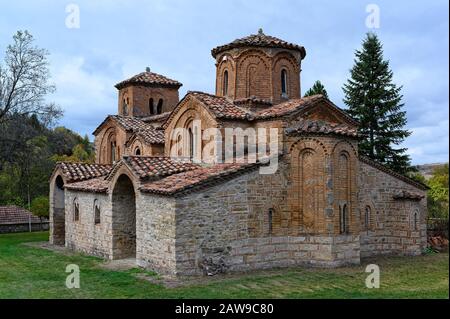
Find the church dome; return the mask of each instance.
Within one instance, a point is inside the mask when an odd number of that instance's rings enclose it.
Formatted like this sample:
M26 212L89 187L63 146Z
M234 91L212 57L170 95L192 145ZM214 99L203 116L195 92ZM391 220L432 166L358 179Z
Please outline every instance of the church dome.
M159 74L152 72L148 69L144 72L140 73L115 85L116 88L119 89L123 88L129 85L143 85L167 87L173 87L178 88L183 85L179 82L171 79Z
M217 48L212 49L211 53L214 58L219 54L225 51L236 48L247 47L255 47L276 48L287 49L292 50L299 51L302 59L306 56L306 49L302 46L285 41L276 37L270 36L263 33L262 29L259 29L258 34L254 34L232 41L231 43L216 47Z

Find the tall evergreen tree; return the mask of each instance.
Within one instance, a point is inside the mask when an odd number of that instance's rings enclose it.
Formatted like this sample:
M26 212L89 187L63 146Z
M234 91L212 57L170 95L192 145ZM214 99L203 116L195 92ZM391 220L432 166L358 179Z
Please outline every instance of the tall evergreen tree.
M321 94L328 98L328 95L326 90L323 84L318 80L317 80L311 88L305 93L305 97L314 95L319 94Z
M362 50L357 50L355 54L355 63L351 71L351 77L343 87L345 95L344 102L349 108L348 113L360 122L359 132L362 138L359 147L360 154L367 156L402 174L411 170L410 157L404 152L408 149L397 147L412 133L404 128L407 122L406 112L402 110L403 105L401 92L402 86L397 86L392 82L393 74L389 67L389 62L384 59L382 45L376 35L372 33L368 33L362 44Z

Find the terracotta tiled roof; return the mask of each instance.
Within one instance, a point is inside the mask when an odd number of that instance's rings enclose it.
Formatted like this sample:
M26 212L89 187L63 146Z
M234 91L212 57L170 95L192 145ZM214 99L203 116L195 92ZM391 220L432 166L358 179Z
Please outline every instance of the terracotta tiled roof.
M270 100L262 99L258 98L254 96L250 96L252 97L238 99L234 100L234 104L239 105L244 105L249 106L256 105L263 106L261 105L268 106L272 106L273 104Z
M117 115L110 115L105 118L105 119L96 129L93 133L95 135L99 132L104 125L110 120L112 120L119 124L125 131L130 132L135 132L141 130L151 129L154 127L150 124L146 122L139 118L133 117L129 117Z
M76 190L80 191L98 193L103 193L107 191L109 185L109 181L105 180L105 177L98 177L100 178L95 178L65 185L65 188L72 190Z
M425 197L424 195L411 192L404 190L402 190L393 195L394 200L395 199L399 199L410 200L419 201Z
M216 164L210 167L202 167L182 173L172 175L157 181L143 185L140 189L142 192L149 193L153 193L165 195L171 195L182 192L186 192L195 188L211 186L233 178L250 170L259 166L259 163L249 164L238 164L235 163L231 164Z
M34 215L29 211L23 208L16 206L0 206L0 224L16 224L29 223L31 217L31 223L40 223L40 218ZM43 217L42 221L47 221L47 219Z
M165 112L160 114L143 117L139 118L143 121L147 123L158 122L162 122L166 120L170 115L171 112Z
M298 99L292 99L269 108L264 109L258 112L256 112L254 116L256 120L260 120L276 118L290 115L297 112L305 112L316 105L321 102L330 107L334 111L339 114L343 117L350 123L355 126L357 126L360 124L351 117L343 110L335 105L330 101L322 95L318 94L318 95L309 96Z
M279 117L287 115L292 113L300 109L308 106L313 105L319 101L323 100L324 97L321 95L312 95L314 96L305 97L298 99L292 99L269 108L260 111L255 114L256 119L262 119Z
M428 186L424 184L410 178L404 175L398 173L373 160L365 156L360 155L359 158L360 161L375 168L388 174L405 182L419 189L424 190L428 190L429 188Z
M329 135L341 135L351 137L358 137L357 128L352 128L344 124L329 123L324 121L318 120L301 119L295 126L286 129L286 135L294 135L308 133L320 134Z
M169 157L157 156L124 156L123 160L138 177L142 180L157 178L174 174L194 169L199 167L199 165L179 160L174 160Z
M146 85L164 86L169 87L173 87L178 88L182 86L180 82L168 78L162 75L152 72L147 71L138 74L115 85L118 90L131 84Z
M213 49L212 49L211 53L214 58L221 52L235 48L246 47L260 47L281 48L295 50L300 52L302 59L306 56L306 51L303 46L302 46L285 41L275 37L264 34L260 28L258 34L253 34L243 38L237 39L230 43L225 45L219 46Z
M196 98L206 105L211 112L218 118L225 119L247 119L252 117L252 113L236 105L230 100L224 97L220 97L215 95L210 94L196 91L191 91L187 93Z
M111 165L95 164L80 163L64 162L58 162L56 165L55 170L60 169L64 178L66 183L70 183L78 181L82 181L107 175L111 169Z
M136 132L136 135L142 138L146 144L165 144L164 131L163 129L153 128L149 128L144 130L140 130Z

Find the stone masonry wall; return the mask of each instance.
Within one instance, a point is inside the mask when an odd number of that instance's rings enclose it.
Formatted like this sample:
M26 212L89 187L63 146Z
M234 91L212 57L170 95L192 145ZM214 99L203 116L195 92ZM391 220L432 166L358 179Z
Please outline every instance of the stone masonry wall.
M137 210L136 222L137 224L136 234L137 240L136 254L137 262L139 266L154 270L159 273L170 274L175 274L176 265L175 264L175 199L167 197L160 197L141 193L137 198L136 206Z
M402 200L392 198L396 192L404 190L425 195L425 191L421 190L370 165L360 162L359 184L359 193L358 197L359 201L361 218L361 257L385 254L416 255L420 254L426 246L426 219L427 211L425 198L420 201ZM419 212L418 224L415 228L414 221L414 213ZM365 226L365 216L367 208L369 213L369 223Z
M110 197L106 194L98 194L74 191L66 189L65 205L66 217L66 247L78 251L84 252L93 255L107 258L111 258L112 254L111 210L111 206ZM95 224L94 215L94 201L97 200L100 207L100 224ZM79 221L74 221L74 207L73 203L76 198L79 204Z

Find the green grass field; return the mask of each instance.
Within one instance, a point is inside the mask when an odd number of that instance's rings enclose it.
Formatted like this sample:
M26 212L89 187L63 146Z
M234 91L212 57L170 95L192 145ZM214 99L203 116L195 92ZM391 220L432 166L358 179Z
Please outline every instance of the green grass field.
M153 283L137 277L151 274L138 268L124 271L108 270L101 266L104 260L79 254L64 254L26 245L23 243L44 241L48 239L48 232L0 235L0 299L5 298L448 298L449 272L448 254L436 254L417 257L399 257L379 258L372 260L364 260L360 266L332 269L318 269L302 268L257 272L236 276L208 279L203 282L172 288L166 288L162 285ZM369 263L375 263L380 266L381 276L381 286L378 290L365 288L365 266ZM80 268L80 289L68 289L65 285L66 276L65 269L68 264L77 264Z

